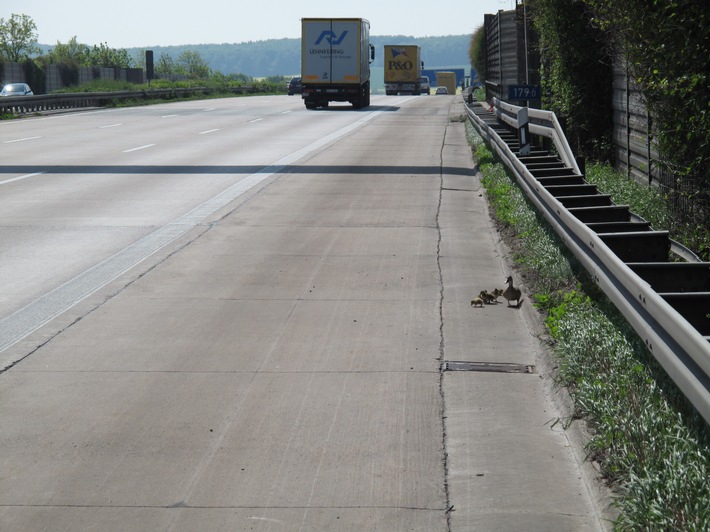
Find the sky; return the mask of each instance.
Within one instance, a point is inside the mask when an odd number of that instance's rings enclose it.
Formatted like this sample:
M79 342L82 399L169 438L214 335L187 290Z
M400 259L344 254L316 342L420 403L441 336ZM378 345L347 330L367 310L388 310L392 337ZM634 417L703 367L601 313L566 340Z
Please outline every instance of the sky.
M305 1L267 0L199 0L190 2L183 0L123 0L117 3L106 0L23 0L19 2L2 2L0 18L8 19L14 14L26 14L35 22L39 44L52 45L66 43L75 36L79 43L91 46L105 43L110 48L149 48L155 46L236 43L284 38L300 38L300 18L361 17L371 21L371 35L401 35L417 37L470 34L483 23L484 14L513 9L516 0L410 0L406 2L399 0L360 0L356 2L313 0Z

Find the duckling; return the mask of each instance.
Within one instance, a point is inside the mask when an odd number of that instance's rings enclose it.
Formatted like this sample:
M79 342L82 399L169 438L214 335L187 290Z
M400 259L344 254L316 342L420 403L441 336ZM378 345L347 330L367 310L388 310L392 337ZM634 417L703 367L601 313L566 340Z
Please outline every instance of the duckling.
M497 303L498 298L503 294L503 289L498 288L494 288L492 294L493 296Z
M484 303L483 299L479 298L481 297L475 297L471 302L471 306L478 307L483 307Z
M512 276L508 276L505 282L508 284L508 287L504 290L502 294L504 298L508 301L508 306L511 306L510 303L512 300L516 300L516 307L520 307L520 299L522 294L521 290L513 286L513 281Z
M491 294L486 291L487 290L482 290L479 294L479 298L483 300L485 304L493 304L495 301L495 297Z

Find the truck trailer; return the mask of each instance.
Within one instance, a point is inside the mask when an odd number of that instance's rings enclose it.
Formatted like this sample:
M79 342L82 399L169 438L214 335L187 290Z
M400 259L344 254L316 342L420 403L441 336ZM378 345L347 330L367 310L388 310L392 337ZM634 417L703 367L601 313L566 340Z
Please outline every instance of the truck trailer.
M387 95L397 95L401 93L420 95L421 91L421 81L423 64L421 60L421 47L414 45L385 45L384 50L384 76L385 90Z
M302 63L301 67L302 95L306 108L312 109L328 107L330 101L349 102L357 109L370 106L370 64L375 58L374 48L369 41L370 22L361 18L303 18L302 23Z
M447 88L449 94L456 94L456 75L454 72L446 71L440 71L436 73L436 78L437 86L440 87L442 86Z

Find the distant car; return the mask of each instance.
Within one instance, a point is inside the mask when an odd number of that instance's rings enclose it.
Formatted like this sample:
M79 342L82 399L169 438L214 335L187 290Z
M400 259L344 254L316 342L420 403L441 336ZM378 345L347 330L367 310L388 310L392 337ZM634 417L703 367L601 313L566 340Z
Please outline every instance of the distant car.
M288 95L302 94L302 81L300 77L295 77L290 80L288 87Z
M33 95L33 92L27 83L12 83L4 86L0 92L0 97L21 96L28 96Z
M422 76L420 79L420 93L429 95L430 93L430 81L428 77L429 76Z
M448 91L446 87L442 86L439 87L438 86L435 92L436 95L447 95L448 93Z

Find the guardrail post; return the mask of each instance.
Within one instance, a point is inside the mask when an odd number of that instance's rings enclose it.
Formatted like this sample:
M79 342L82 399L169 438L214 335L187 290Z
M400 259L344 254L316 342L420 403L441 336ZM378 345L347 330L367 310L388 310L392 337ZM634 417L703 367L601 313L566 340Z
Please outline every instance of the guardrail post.
M531 142L529 128L528 107L521 107L517 113L518 131L519 145L520 143L519 154L523 156L529 155L531 150Z

